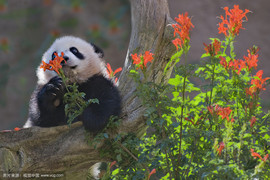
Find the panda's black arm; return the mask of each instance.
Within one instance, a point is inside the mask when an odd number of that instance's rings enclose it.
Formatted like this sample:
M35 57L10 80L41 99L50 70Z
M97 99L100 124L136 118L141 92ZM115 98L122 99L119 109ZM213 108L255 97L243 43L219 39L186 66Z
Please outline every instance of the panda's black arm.
M83 124L84 124L85 128L93 132L96 132L103 129L106 125L111 115L118 116L120 115L121 107L121 101L119 93L117 87L114 86L113 83L102 76L95 76L91 78L86 82L79 87L82 91L86 93L86 98L88 99L97 98L99 102L98 104L96 103L91 104L85 109L83 113L80 117L79 119L82 120Z
M63 97L64 93L62 85L62 80L58 77L53 77L48 83L43 86L38 85L32 96L32 98L30 102L30 109L32 109L31 113L29 112L31 120L33 125L43 127L50 127L59 125L65 123L65 117L63 101Z

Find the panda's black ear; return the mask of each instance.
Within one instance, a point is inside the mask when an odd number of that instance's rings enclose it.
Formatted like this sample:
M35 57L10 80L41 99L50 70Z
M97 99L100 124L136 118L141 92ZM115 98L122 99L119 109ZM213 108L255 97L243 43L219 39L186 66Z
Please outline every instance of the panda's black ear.
M94 44L93 43L89 43L93 46L95 53L97 53L101 59L102 58L104 57L104 53L103 50Z

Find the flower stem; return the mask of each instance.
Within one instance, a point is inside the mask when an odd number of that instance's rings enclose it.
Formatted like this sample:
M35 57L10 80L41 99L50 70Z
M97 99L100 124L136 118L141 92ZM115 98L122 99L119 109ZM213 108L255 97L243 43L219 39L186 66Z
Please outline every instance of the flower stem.
M182 141L183 121L184 108L185 102L185 96L186 82L187 74L186 67L187 55L187 51L183 51L185 52L185 56L184 67L185 65L184 71L185 69L184 78L183 86L182 95L182 104L181 109L180 124L180 131L179 136L180 140L179 145L179 150L178 161L178 165L180 165L181 161L181 154L182 156L181 151Z
M211 81L211 88L209 101L209 105L213 104L212 103L212 97L214 84L215 76L215 65L216 67L215 63L213 63L213 58L211 58L211 64L214 64L212 67L213 69Z

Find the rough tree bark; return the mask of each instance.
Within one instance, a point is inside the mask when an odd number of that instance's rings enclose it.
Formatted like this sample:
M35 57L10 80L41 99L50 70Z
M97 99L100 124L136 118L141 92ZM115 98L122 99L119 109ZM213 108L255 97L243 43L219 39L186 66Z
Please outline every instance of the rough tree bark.
M70 129L68 126L63 126L48 128L43 128L35 127L13 132L0 132L0 172L22 172L45 173L63 172L66 179L80 179L86 176L89 167L98 162L107 161L99 156L99 150L88 145L86 140L85 131L80 122L72 125ZM171 42L173 38L173 31L171 25L173 22L170 17L167 0L130 0L131 5L132 27L130 42L123 70L119 80L119 87L122 97L122 104L123 110L122 116L123 122L119 128L118 132L133 132L139 135L143 133L146 129L145 120L143 114L144 109L139 100L134 94L136 90L135 84L128 75L132 65L130 57L130 53L143 53L149 49L154 55L154 61L149 68L150 74L149 80L159 83L162 81L167 81L171 73L173 66L167 74L168 77L162 78L163 74L163 70L168 60L174 52L174 48Z

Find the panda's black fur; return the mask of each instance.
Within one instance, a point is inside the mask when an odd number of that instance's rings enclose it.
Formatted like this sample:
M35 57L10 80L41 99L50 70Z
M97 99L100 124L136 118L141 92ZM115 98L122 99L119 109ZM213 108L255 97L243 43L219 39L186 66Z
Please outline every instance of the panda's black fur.
M82 121L85 128L93 132L96 132L103 129L106 125L111 115L118 116L121 110L121 102L119 93L117 87L111 80L106 77L104 63L102 59L104 55L102 50L93 44L90 44L79 38L71 36L66 36L56 40L43 56L42 60L48 63L49 60L53 59L53 53L56 52L59 54L64 51L64 58L68 61L63 67L64 74L70 79L70 83L77 83L79 92L85 92L85 100L97 98L99 103L90 104L76 120L77 121ZM65 115L63 97L66 91L61 78L53 71L44 70L37 68L38 83L31 97L29 105L29 117L24 127L38 126L43 127L49 127L67 124L67 118Z

